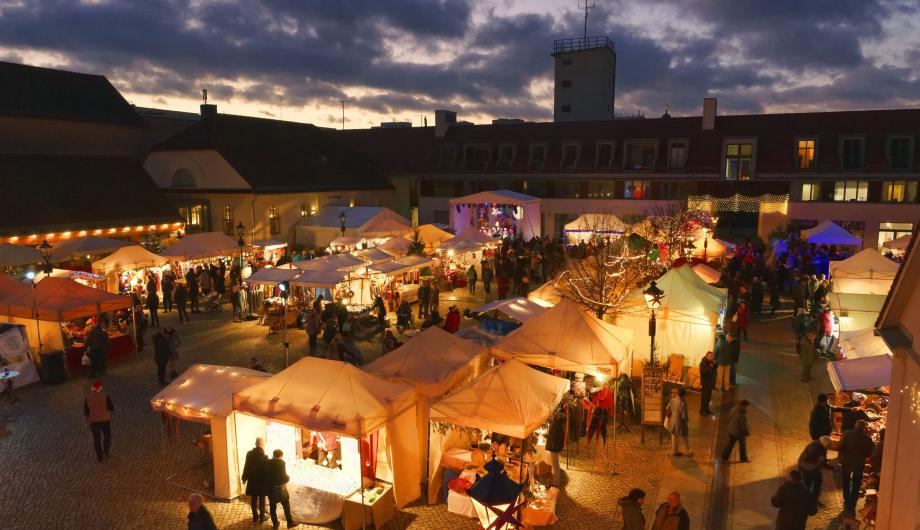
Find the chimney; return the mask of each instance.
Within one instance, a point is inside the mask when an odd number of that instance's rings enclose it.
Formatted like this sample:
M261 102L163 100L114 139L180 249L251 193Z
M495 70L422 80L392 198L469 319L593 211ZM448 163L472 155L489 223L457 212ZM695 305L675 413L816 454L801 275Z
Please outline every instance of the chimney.
M715 121L717 113L717 99L714 97L705 97L703 101L702 130L714 130L715 126Z
M217 105L204 103L200 105L200 122L206 128L212 140L216 131L217 113Z
M443 138L451 125L455 125L457 122L457 114L455 111L443 110L435 110L435 134L437 138Z

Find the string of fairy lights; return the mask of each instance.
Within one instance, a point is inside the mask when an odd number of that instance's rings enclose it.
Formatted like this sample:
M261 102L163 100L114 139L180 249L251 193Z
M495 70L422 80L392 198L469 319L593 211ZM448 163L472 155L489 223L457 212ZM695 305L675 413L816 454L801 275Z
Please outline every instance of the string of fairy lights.
M727 197L715 197L708 194L687 196L688 208L692 210L745 212L750 213L775 213L788 214L789 194L765 194L753 197L737 194Z
M916 424L918 419L920 419L920 387L916 382L908 386L903 387L900 391L901 394L906 394L906 398L908 401L908 405L910 409L912 423Z

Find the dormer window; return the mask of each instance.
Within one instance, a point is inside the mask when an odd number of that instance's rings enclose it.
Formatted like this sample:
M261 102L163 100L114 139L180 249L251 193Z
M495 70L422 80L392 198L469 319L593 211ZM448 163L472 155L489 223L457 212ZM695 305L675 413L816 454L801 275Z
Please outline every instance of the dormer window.
M180 169L174 173L171 182L171 187L193 188L197 186L194 176L187 169Z
M512 144L503 144L498 146L498 159L496 165L497 169L510 169L515 160L515 146Z
M609 169L612 165L614 153L614 146L613 142L598 142L596 146L596 154L595 165L596 169Z
M485 170L490 160L491 151L488 145L481 144L464 145L463 158L463 168L466 170Z
M567 143L562 145L561 169L573 169L577 166L580 156L580 145L576 143Z
M547 145L540 143L542 144L531 144L529 152L528 167L529 169L534 170L542 169L545 163L547 156Z

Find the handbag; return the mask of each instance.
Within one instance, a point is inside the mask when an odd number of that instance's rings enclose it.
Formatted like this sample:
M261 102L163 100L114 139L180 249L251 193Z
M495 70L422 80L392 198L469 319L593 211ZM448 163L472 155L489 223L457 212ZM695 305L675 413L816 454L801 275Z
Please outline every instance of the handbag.
M81 359L81 365L84 366L89 366L91 363L90 359L86 353L84 353Z

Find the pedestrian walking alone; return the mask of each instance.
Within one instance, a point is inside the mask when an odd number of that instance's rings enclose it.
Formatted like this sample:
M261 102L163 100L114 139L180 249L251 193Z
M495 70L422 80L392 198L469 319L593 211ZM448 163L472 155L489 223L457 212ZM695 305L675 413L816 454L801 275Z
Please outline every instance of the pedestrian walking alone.
M109 458L111 446L111 427L110 423L112 411L114 410L113 404L110 398L103 390L102 381L97 379L91 385L91 393L84 400L84 415L88 422L92 434L94 449L98 462L102 463L104 458Z
M286 466L283 457L283 452L279 449L273 450L273 457L268 463L268 483L270 487L269 500L270 512L273 528L279 528L280 524L277 515L277 504L281 503L288 528L296 526L292 520L289 499L289 494L286 485L290 479L286 472Z
M322 327L320 316L316 309L311 307L304 316L304 326L308 337L309 353L312 357L316 355L317 345L317 339Z
M178 378L177 363L179 359L179 349L181 342L178 332L176 329L170 326L167 326L163 328L162 332L167 341L169 349L169 358L167 366L169 373L169 377L172 379Z
M158 313L159 303L159 297L157 293L157 283L155 278L151 277L147 284L147 297L146 304L150 317L151 325L159 327Z
M187 308L189 293L187 286L180 280L176 286L174 295L175 297L175 302L180 324L189 322L189 316Z
M489 263L485 258L481 262L482 275L482 279L484 291L487 297L491 294L491 287L493 276L493 271Z
M638 488L633 488L628 495L619 499L618 504L621 511L623 525L621 530L645 530L646 526L646 521L642 509L646 495L644 491Z
M163 295L163 302L164 312L170 312L173 307L173 295L175 284L175 276L172 270L168 269L163 272L161 279L161 288Z
M466 274L468 283L468 286L470 294L475 294L476 290L476 284L478 280L478 275L474 265L471 264L467 270Z
M714 352L708 351L699 364L701 390L700 413L702 415L710 416L713 414L710 408L712 393L716 383L716 367L714 359Z
M90 362L90 368L88 372L88 377L93 378L101 376L105 373L105 366L107 357L110 347L110 339L100 320L93 327L86 337L85 342L87 352L86 354Z
M739 334L739 338L743 338L744 341L748 341L749 312L745 300L740 300L733 318L734 320Z
M740 462L746 463L750 461L747 456L746 439L750 434L750 430L747 418L747 408L750 402L746 400L741 400L732 411L729 418L727 429L729 439L721 454L721 460L726 463L731 455L735 445L737 443L739 447Z
M168 340L164 335L162 331L158 331L153 334L154 358L157 368L157 377L159 385L167 385L166 376L167 365L169 361L170 355Z
M797 470L791 470L788 479L771 498L771 504L778 509L775 530L805 530L808 517L817 514L817 503L815 499L803 484L801 473Z
M806 333L798 343L798 353L803 368L801 379L802 382L809 382L813 380L811 373L812 367L816 359L815 342L816 338L816 334L810 331Z
M189 513L187 517L188 521L188 530L218 530L212 516L208 510L204 505L204 501L202 495L194 493L189 496L188 504L189 508Z
M681 503L680 493L673 491L668 496L666 502L660 505L655 514L655 518L652 525L652 530L690 530L690 521L689 516Z
M246 483L245 495L249 495L253 521L260 523L264 521L266 500L270 489L268 483L268 466L269 460L264 451L264 440L256 437L255 447L247 452L241 480Z
M841 465L842 492L844 500L844 509L849 513L854 514L857 503L864 470L867 460L873 453L875 445L871 437L865 432L867 424L864 420L858 420L852 430L845 431L838 446L838 460Z
M682 388L672 390L672 396L665 410L665 427L671 435L671 456L681 456L685 454L680 451L679 445L682 441L687 455L692 457L693 453L689 446L689 420L688 409L685 397L686 395L686 389Z

